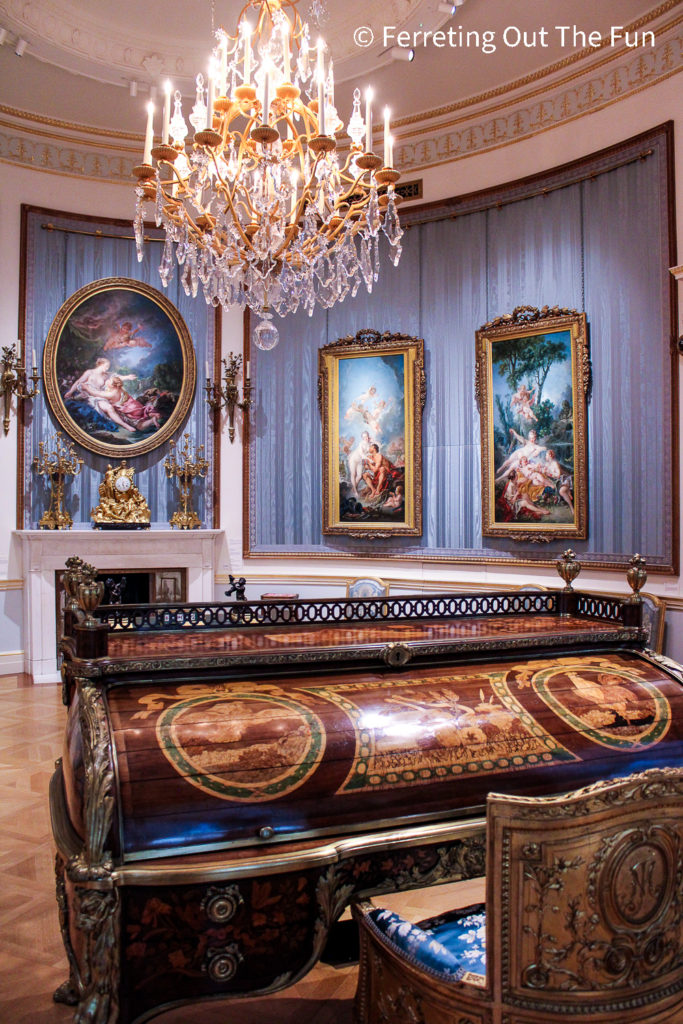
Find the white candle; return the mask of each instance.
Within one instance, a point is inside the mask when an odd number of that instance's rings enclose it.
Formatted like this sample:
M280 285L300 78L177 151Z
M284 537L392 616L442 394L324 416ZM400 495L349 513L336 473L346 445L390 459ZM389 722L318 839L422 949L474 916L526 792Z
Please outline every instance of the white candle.
M291 81L291 59L289 41L290 24L288 18L285 16L282 21L282 35L283 57L284 81L288 83Z
M248 359L246 363L246 367L245 376L246 380L250 380L250 362Z
M371 87L367 87L365 95L366 101L366 152L372 153L372 114L371 103L373 96L373 91Z
M36 354L35 348L33 348L32 351L32 366L34 369L37 365Z
M206 126L207 129L212 129L213 125L213 112L215 93L215 68L212 62L209 68L208 79L208 94L207 103Z
M392 135L388 135L389 151L389 161L387 166L393 168L393 146L394 140Z
M170 80L166 80L164 84L164 99L163 116L162 139L163 144L168 145L169 141L170 110L171 102L172 84Z
M334 87L333 66L333 62L331 59L328 71L327 86L327 98L331 107L334 107Z
M324 77L324 52L323 54L324 43L323 39L319 37L317 47L317 70L318 92L318 112L319 132L320 136L325 134L325 100Z
M269 124L270 99L271 83L271 66L269 61L264 66L264 70L265 74L264 79L264 94L262 116L262 124Z
M151 153L153 142L153 123L155 107L153 102L149 101L147 104L147 117L146 132L143 159L143 164L151 164L152 157Z
M243 81L245 85L250 84L251 70L251 44L250 40L251 34L251 27L247 22L243 22L244 53Z
M209 364L208 359L205 363L205 367L206 379L208 382L210 379L209 368Z
M220 53L220 75L219 94L224 97L227 93L227 39L224 33L221 37L219 45Z
M390 148L390 109L384 106L384 167L391 167L390 159L391 157Z

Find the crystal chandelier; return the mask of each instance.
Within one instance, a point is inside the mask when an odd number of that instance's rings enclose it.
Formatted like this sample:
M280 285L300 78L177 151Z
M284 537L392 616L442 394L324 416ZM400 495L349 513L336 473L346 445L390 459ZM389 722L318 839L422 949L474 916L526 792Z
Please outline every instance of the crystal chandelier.
M186 294L196 295L201 284L207 303L224 306L247 305L261 317L253 335L256 345L267 350L279 341L272 313L283 316L303 306L311 315L317 303L326 308L357 292L362 280L370 292L378 276L380 232L385 234L394 266L400 258L402 235L394 186L400 175L393 167L388 108L384 112L384 159L372 152L372 93L367 90L363 118L360 91L356 88L347 131L352 143L346 156L339 155L336 136L344 128L335 108L332 60L326 67L324 40L311 48L308 25L302 22L293 0L251 0L241 12L235 36L219 27L206 81L201 73L196 76L196 98L189 120L195 132L190 143L179 91L174 91L171 117L172 85L166 82L161 143L154 146L154 105L149 103L143 163L133 170L138 179L135 225L138 260L142 260L144 203L153 202L157 226L165 229L165 243L159 271L164 287L172 276L175 255ZM247 19L252 10L256 19L252 26Z

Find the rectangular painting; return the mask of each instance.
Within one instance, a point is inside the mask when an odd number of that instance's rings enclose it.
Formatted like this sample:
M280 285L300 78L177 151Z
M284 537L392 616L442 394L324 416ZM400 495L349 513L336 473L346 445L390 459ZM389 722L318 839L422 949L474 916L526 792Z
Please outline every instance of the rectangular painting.
M590 377L585 314L568 309L519 307L513 313L486 324L476 334L476 392L481 418L482 500L482 535L528 542L543 542L565 538L585 539L587 535L587 463L586 408Z
M422 340L399 334L384 334L366 329L355 335L326 345L319 353L319 388L323 433L323 533L351 535L364 538L401 535L420 536L422 531L421 460L421 423L425 397L424 346Z

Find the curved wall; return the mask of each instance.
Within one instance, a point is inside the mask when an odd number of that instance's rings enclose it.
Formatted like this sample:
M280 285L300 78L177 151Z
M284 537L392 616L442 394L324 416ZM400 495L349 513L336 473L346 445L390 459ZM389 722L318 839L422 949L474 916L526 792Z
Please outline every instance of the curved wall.
M670 119L674 121L675 167L683 168L683 115L680 104L680 76L670 76L617 102L519 141L418 171L410 170L406 177L423 177L425 202L474 191L547 169L620 141ZM0 166L0 246L5 258L0 286L0 347L16 341L19 301L20 207L22 203L94 215L133 218L133 188L32 169L22 160L8 159L6 152ZM398 574L395 564L376 561L319 564L315 559L278 562L276 569L265 560L251 559L243 563L241 555L241 449L238 438L233 446L223 433L221 457L221 524L227 543L216 570L219 595L230 570L254 580L254 594L275 588L291 589L294 576L301 594L319 592L350 577L365 574L395 579ZM8 485L0 510L0 673L20 668L22 644L21 587L17 546L11 541L16 518L13 482L16 478L16 421L13 416L9 436L0 438L0 473ZM553 582L553 572L424 565L420 562L401 566L400 575L411 581L442 580L449 583L488 583L522 581ZM678 579L653 577L647 588L667 598L677 620L677 608L683 609L683 590ZM223 351L240 351L242 342L242 316L232 310L223 316ZM590 572L580 577L586 587L625 591L625 580L608 573ZM679 171L676 178L677 236L683 239L683 179ZM676 629L669 629L673 642L668 647L674 657L683 657L675 640Z

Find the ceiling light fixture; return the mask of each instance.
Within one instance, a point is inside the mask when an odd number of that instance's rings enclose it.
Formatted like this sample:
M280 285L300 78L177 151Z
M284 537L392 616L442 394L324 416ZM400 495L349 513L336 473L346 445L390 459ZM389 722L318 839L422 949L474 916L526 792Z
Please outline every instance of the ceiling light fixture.
M143 161L134 171L138 179L135 224L138 258L142 259L145 202L153 202L157 222L167 233L159 275L166 286L177 259L186 293L196 295L201 285L207 302L217 306L247 305L261 317L253 335L256 345L264 349L273 348L279 337L271 313L283 316L303 306L311 315L317 303L328 308L348 295L355 295L362 281L370 292L378 276L380 234L385 233L394 265L401 256L401 231L394 185L400 176L394 168L387 111L385 115L384 159L372 150L372 92L366 92L363 118L360 89L354 90L353 109L347 130L352 142L345 158L339 154L335 135L344 128L335 108L332 61L326 62L324 40L311 47L309 30L295 9L296 0L250 0L242 12L234 36L219 28L207 75L197 74L195 102L189 120L195 133L186 147L187 126L181 111L181 93L165 83L161 142L154 145L154 105L149 103ZM253 26L247 20L247 12L256 12Z
M451 3L442 2L438 4L437 10L442 13L452 16L454 15L459 7L464 5L465 0L455 0Z
M387 52L389 56L392 60L413 61L415 56L415 50L412 48L407 48L399 46L392 46Z

